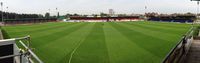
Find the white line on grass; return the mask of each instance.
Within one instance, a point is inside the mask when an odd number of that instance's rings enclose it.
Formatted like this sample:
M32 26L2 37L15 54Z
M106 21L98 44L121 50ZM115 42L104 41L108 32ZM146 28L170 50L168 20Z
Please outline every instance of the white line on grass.
M72 52L70 55L70 59L69 59L68 63L71 63L72 58L75 52L79 47L82 43L83 41L84 40L80 40L78 45L77 46Z
M76 48L74 49L70 55L70 57L68 63L71 63L71 61L73 57L73 56L77 49L78 49L85 39L86 38L82 39L81 39L78 44ZM89 36L89 33L88 34ZM87 36L86 35L86 37L87 37Z

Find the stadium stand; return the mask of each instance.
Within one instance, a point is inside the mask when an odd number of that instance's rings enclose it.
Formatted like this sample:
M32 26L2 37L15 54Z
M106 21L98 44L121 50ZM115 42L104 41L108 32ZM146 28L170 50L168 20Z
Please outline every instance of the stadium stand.
M52 22L56 22L57 20L57 18L25 18L27 19L23 18L25 19L5 19L4 22L5 25L9 25L20 24L26 24L35 23L39 23Z
M156 21L169 22L174 22L187 23L191 23L195 21L193 20L197 17L193 16L149 16L148 20L151 21Z
M101 21L99 22L104 21L108 21L106 22L113 21L129 21L138 20L141 18L138 16L125 16L123 17L70 17L70 20L74 20L85 21Z

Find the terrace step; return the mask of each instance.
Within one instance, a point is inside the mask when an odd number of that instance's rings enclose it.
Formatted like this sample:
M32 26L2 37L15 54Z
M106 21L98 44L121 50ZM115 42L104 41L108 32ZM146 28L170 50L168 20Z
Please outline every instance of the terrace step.
M193 42L187 55L186 56L184 63L200 63L200 40L194 40L194 42Z

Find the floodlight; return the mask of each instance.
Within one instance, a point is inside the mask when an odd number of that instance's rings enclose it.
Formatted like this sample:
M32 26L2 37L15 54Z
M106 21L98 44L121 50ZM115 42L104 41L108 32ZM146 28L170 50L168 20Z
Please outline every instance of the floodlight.
M2 19L2 23L5 24L5 22L3 20L3 2L1 2L0 5L1 5L1 9L2 13L1 12Z
M200 0L189 0L192 1L196 1L197 3L197 9L196 18L198 18L194 21L198 21L199 8ZM193 21L193 26L195 24Z

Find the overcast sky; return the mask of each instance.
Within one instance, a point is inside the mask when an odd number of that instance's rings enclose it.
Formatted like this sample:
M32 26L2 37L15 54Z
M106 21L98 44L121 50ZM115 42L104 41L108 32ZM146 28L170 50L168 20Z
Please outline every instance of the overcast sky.
M56 6L60 12L61 15L68 13L72 13L89 14L99 13L101 12L108 13L108 9L114 9L115 12L118 13L139 13L141 14L145 12L144 7L145 9L145 5L149 6L147 11L150 12L169 13L182 13L191 12L195 13L197 11L196 6L197 8L196 2L192 2L189 0L0 0L4 2L4 10L7 10L5 9L8 5L9 9L8 12L26 13L32 13L43 14L48 11L49 8L50 10L51 14L55 14L56 10L55 12Z

